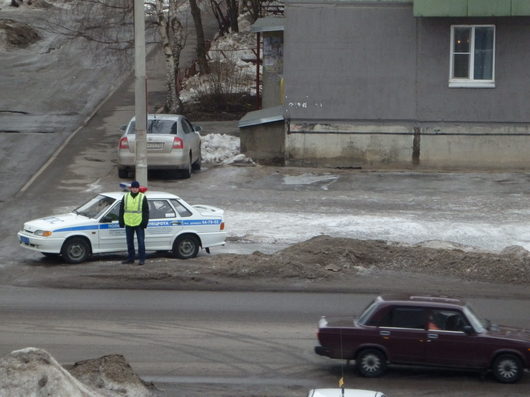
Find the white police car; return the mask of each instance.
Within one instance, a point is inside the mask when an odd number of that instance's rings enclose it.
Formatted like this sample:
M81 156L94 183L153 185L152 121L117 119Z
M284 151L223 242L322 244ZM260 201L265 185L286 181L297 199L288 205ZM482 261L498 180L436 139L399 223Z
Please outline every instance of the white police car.
M101 193L71 213L33 220L25 223L23 229L18 234L20 245L25 248L40 252L46 256L61 255L67 263L80 263L88 259L93 254L126 251L125 229L119 227L119 208L124 192ZM190 205L179 197L169 193L159 192L146 192L149 205L150 218L145 235L146 251L172 251L175 256L182 259L194 258L202 246L208 253L210 247L224 245L226 236L223 214L223 210L208 205Z

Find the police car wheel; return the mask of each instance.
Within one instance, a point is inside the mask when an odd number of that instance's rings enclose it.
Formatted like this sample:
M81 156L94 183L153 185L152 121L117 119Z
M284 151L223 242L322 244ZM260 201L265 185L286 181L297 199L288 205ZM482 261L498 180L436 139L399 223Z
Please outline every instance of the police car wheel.
M173 248L173 254L178 258L183 259L187 259L196 257L198 253L199 249L199 241L195 236L191 235L185 235L177 238L174 243Z
M90 248L89 244L85 239L78 237L74 237L67 240L63 245L61 252L63 259L68 263L80 263L86 261L90 255Z

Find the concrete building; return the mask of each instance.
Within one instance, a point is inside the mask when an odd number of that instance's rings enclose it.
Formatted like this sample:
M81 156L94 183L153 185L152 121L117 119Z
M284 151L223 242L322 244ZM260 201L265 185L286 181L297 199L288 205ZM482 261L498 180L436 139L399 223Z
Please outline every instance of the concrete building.
M530 0L287 0L283 25L283 44L282 87L277 91L285 94L278 103L270 102L278 108L273 127L279 150L273 157L291 165L378 168L411 168L530 169ZM261 136L267 134L267 123L260 124L260 112L240 121L242 141L259 129ZM278 134L278 123L282 124L283 132ZM260 147L251 147L252 151L259 153ZM264 98L268 86L264 84Z

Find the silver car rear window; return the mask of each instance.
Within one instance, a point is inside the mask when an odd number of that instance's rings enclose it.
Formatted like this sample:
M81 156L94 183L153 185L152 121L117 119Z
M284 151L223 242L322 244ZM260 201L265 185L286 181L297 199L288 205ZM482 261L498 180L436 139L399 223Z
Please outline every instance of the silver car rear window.
M177 134L177 125L176 121L164 120L149 120L147 126L147 134ZM129 124L127 132L128 135L135 135L135 123L134 121Z

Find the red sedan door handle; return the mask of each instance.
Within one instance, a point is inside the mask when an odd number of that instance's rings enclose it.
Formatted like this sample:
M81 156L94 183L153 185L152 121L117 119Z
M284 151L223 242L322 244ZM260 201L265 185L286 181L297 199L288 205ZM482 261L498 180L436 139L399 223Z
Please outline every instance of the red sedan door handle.
M390 331L380 331L380 335L383 336L390 336Z

